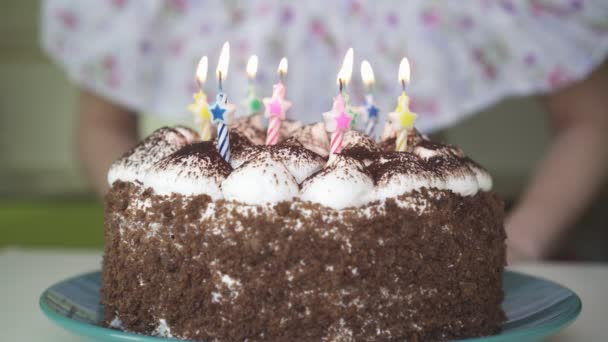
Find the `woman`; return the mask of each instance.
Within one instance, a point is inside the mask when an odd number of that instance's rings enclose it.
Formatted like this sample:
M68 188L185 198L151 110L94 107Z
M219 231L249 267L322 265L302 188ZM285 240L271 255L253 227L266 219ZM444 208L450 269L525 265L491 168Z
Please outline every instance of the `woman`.
M506 222L510 261L535 260L549 256L566 231L592 200L603 180L608 162L608 68L604 62L608 48L608 8L599 1L570 0L558 1L523 0L494 2L481 0L465 2L411 1L311 1L292 3L277 1L251 1L240 3L217 1L158 0L142 1L115 0L90 2L71 0L47 0L43 7L43 40L46 50L81 88L78 141L82 165L98 193L107 191L106 174L110 163L136 143L138 114L143 112L176 118L187 115L185 109L196 86L193 73L200 56L209 55L213 64L223 41L230 40L233 45L232 67L225 89L233 99L245 98L245 62L250 54L257 54L261 61L257 88L268 92L276 78L275 69L281 56L288 56L290 68L286 81L288 95L295 102L289 117L306 122L318 121L337 90L334 78L344 52L352 45L356 54L370 60L376 74L377 101L380 108L392 108L399 88L395 81L398 62L405 55L411 60L414 80L408 89L414 110L419 114L418 128L425 132L445 127L507 96L540 94L547 110L552 136L551 143L533 175L526 191ZM353 98L361 100L363 91L359 81L348 86ZM214 89L212 79L206 89Z

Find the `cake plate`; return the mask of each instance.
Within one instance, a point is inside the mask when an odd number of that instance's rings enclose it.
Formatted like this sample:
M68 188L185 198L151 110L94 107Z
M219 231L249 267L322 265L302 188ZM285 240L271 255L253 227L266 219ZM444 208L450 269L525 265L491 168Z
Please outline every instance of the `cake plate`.
M572 291L554 282L517 272L505 271L503 277L503 288L506 295L502 305L507 317L501 333L497 335L461 340L474 342L525 341L539 341L557 332L571 323L580 313L582 305L579 297ZM75 276L53 285L43 292L39 300L40 308L47 317L56 324L73 333L100 341L176 341L175 339L163 338L125 332L100 326L102 315L102 307L99 303L100 271Z

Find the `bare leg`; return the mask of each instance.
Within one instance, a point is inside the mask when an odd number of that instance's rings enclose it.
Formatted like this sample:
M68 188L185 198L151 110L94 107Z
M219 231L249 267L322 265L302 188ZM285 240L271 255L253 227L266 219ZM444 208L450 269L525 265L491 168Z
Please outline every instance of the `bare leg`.
M551 145L537 168L525 193L506 223L509 262L539 259L549 256L565 233L576 221L593 199L604 180L608 162L608 67L604 65L583 81L544 97L544 102L548 111L553 135Z
M78 125L78 149L81 165L90 183L99 195L103 195L108 190L107 175L111 163L136 144L137 140L137 117L134 112L128 110L83 89L80 95L80 103Z

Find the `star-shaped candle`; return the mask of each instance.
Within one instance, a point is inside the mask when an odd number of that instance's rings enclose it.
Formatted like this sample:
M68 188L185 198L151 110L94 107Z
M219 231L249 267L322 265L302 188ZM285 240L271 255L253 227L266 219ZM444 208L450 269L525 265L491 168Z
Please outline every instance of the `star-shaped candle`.
M407 150L407 139L408 131L413 128L417 115L409 110L409 98L405 91L406 84L409 83L410 77L410 68L407 58L403 58L399 67L399 81L402 87L402 92L398 99L396 108L393 112L389 113L389 119L393 129L397 133L396 142L396 151L403 152Z
M291 106L291 102L285 100L285 87L282 80L288 69L287 59L283 58L280 62L277 71L279 75L279 82L273 86L273 92L272 97L263 99L265 107L265 116L269 119L266 139L266 145L274 145L278 142L281 124L282 120L286 119L286 112Z
M245 105L249 114L250 115L254 115L259 113L261 109L262 105L261 101L256 95L255 87L254 83L257 72L258 66L258 58L256 55L252 55L248 60L246 67L246 70L248 81L247 98L245 102Z
M374 139L375 130L378 119L379 109L375 106L374 102L373 93L373 88L375 81L374 74L370 64L366 59L361 64L361 75L366 91L366 97L365 95L366 103L364 108L365 118L365 134L366 134Z
M217 145L218 151L224 160L228 162L230 158L229 131L226 118L226 114L229 118L235 109L235 106L228 103L227 96L223 91L222 82L226 79L228 71L230 48L229 43L225 42L222 48L219 59L216 74L218 81L218 85L219 91L213 104L210 108L210 111L212 115L213 122L217 127Z
M353 58L353 51L351 47L347 52L337 78L337 82L339 87L339 93L334 99L331 111L323 113L326 130L331 133L330 150L330 156L341 152L343 143L343 134L351 127L353 119L352 113L354 112L349 106L345 89L346 86L350 80L352 74Z
M206 141L211 140L211 113L210 113L206 95L203 90L203 85L206 81L208 65L208 61L207 56L203 56L199 62L196 72L196 79L199 86L199 91L193 94L194 103L190 104L188 107L189 111L194 114L194 121L200 128L200 134L201 140Z

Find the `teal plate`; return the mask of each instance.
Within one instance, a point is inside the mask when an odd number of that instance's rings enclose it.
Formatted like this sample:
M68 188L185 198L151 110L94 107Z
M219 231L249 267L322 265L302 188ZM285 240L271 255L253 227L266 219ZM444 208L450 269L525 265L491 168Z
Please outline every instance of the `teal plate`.
M582 305L578 296L572 291L553 282L517 272L505 271L503 278L505 297L502 306L508 318L500 334L487 337L468 339L459 341L491 342L508 341L539 341L555 333L572 322L580 313ZM53 322L71 332L100 341L136 341L140 342L176 340L124 332L103 327L99 323L102 316L102 307L99 302L100 272L93 272L67 279L48 288L41 296L39 302L42 311Z

